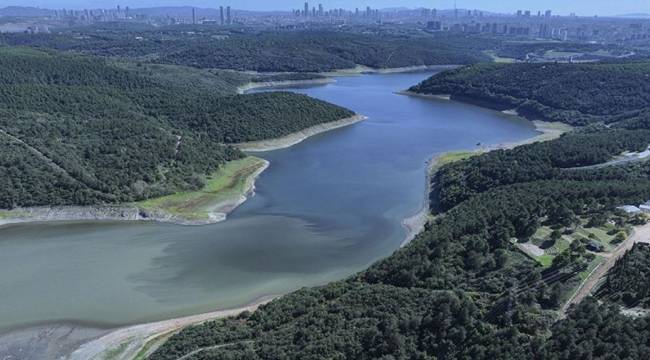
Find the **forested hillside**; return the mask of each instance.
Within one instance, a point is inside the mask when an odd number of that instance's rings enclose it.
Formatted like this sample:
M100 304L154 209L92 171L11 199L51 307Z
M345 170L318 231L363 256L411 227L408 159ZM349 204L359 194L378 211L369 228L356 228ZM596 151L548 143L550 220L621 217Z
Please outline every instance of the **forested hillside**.
M587 251L583 241L575 241L560 251L550 264L542 265L518 251L516 245L527 241L543 226L570 234L583 219L599 219L623 224L633 220L616 214L615 207L624 204L637 204L650 199L650 164L642 162L600 168L582 167L604 161L624 150L646 149L650 141L646 118L631 118L612 127L592 126L552 141L484 154L444 166L434 180L433 204L443 210L412 243L356 276L318 288L301 290L262 307L254 313L189 328L174 336L152 355L150 359L176 359L195 350L192 359L559 359L640 359L650 351L650 327L647 319L632 320L619 314L616 308L597 304L590 298L569 313L569 317L556 323L559 308L598 260L594 254ZM624 87L614 82L613 88Z
M350 68L361 65L377 68L386 68L427 65L470 64L491 59L481 52L494 45L494 41L453 34L402 36L386 34L367 34L358 32L325 30L285 31L243 31L231 32L208 26L156 28L132 28L119 26L73 28L60 33L31 35L19 34L0 34L0 44L30 46L83 52L96 55L137 59L141 61L197 67L242 70L297 72L319 72Z
M629 55L632 50L618 45L570 42L546 41L513 41L511 42L504 42L495 52L499 57L508 58L513 58L522 61L548 58L551 62L554 56L567 58L565 57L573 58L574 61L587 60L606 60L621 56Z
M411 89L411 91L426 94L450 94L455 99L468 101L500 110L515 109L525 116L532 118L553 121L558 121L574 125L583 125L596 122L612 123L636 115L650 107L650 63L646 62L631 63L568 64L553 63L539 64L481 64L449 71L434 76Z
M236 86L248 81L247 77L230 73L212 72L169 66L116 63L107 60L18 48L0 48L0 189L0 208L12 208L18 206L113 203L144 199L180 190L201 188L205 174L213 171L226 161L239 158L242 154L226 144L279 137L320 123L334 121L354 115L348 110L301 95L280 92L233 96Z
M620 304L627 307L641 307L650 308L650 281L648 281L650 274L650 245L644 244L638 244L633 249L617 262L615 267L609 273L605 282L599 290L598 297L603 300Z
M604 167L597 169L579 169L592 165L604 163L614 157L626 151L644 151L650 143L650 129L601 129L596 127L583 129L568 134L555 141L521 146L511 151L498 150L460 162L454 163L444 167L436 173L431 197L434 210L445 211L478 194L499 186L542 180L566 181L607 179L634 182L639 178L638 168L644 172L650 168L646 163L625 167Z

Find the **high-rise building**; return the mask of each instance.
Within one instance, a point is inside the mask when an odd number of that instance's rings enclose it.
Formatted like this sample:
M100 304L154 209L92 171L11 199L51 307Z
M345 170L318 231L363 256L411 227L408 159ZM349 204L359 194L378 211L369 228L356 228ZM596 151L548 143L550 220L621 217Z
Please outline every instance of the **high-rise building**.
M322 4L319 4L318 7L318 16L323 16L324 14L324 9Z
M310 16L309 15L309 4L310 3L306 2L304 4L304 11L303 15L306 17Z
M550 10L546 10L545 15L546 18L550 18L552 15L552 11Z
M196 24L196 15L195 8L192 8L192 24Z
M223 6L220 6L220 23L222 26L225 25L224 8Z
M226 21L227 25L232 25L231 7L229 6L227 6L226 9Z
M526 10L524 14L524 16L528 18L531 17L531 12L530 10Z

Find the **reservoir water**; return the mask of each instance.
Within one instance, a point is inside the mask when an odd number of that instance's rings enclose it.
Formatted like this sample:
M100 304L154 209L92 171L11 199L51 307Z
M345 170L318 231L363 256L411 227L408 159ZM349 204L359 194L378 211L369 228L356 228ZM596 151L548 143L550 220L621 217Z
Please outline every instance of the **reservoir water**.
M477 143L492 144L516 141L534 136L536 132L529 122L496 112L457 102L416 98L393 94L426 78L430 73L369 75L338 78L336 83L322 86L290 89L346 107L369 117L367 121L316 136L288 149L258 154L272 163L257 181L257 194L232 214L226 222L210 226L190 227L148 223L56 223L15 225L0 229L0 330L51 322L71 322L106 327L170 318L245 304L261 296L284 293L305 286L311 286L346 277L396 250L407 235L401 220L417 213L423 206L426 162L435 154L452 150L473 149Z

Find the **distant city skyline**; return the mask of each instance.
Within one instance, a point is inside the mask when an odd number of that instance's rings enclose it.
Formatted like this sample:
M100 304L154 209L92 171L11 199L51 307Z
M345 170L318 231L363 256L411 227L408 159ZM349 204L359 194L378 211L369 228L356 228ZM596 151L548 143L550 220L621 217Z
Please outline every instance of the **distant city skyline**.
M316 6L321 3L327 8L341 8L350 9L355 7L364 8L368 6L375 8L406 7L423 7L443 9L452 9L455 3L458 8L478 9L486 11L505 13L512 13L519 9L524 10L528 9L534 11L550 9L556 14L564 14L575 13L582 16L603 15L620 15L632 13L650 13L650 0L576 0L572 1L560 0L530 1L502 0L498 2L491 0L387 0L322 0L320 1L310 1L310 6ZM9 6L32 6L44 8L108 8L120 5L134 8L143 7L166 6L190 6L215 8L221 5L229 5L236 9L247 10L286 10L302 8L304 1L299 0L154 0L0 0L0 7Z

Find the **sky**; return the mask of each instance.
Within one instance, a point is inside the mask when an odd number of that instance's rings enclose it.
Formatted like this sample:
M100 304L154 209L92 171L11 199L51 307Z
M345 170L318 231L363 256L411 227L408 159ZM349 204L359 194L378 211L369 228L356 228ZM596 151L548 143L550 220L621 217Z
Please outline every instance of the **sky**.
M598 15L616 15L634 13L650 13L650 0L455 0L458 8L478 9L495 12L510 13L514 12L518 9L529 9L534 11L550 9L559 14L568 14L572 12L585 16ZM119 5L132 7L173 6L185 5L201 7L217 7L221 5L229 5L236 9L249 10L286 10L302 7L303 0L0 0L0 7L13 5L26 6L33 6L45 8L107 8ZM426 7L444 9L450 9L454 7L454 0L311 0L314 6L321 2L326 8L345 8L350 9L356 7L364 8L368 5L376 8L395 7Z

